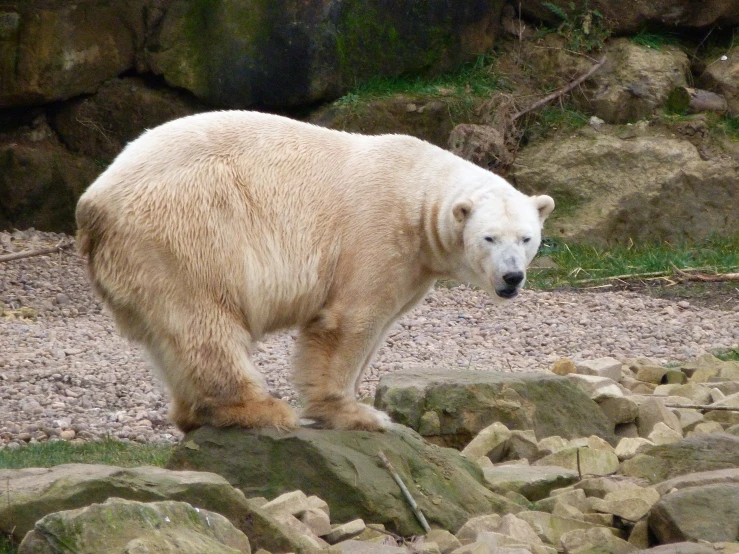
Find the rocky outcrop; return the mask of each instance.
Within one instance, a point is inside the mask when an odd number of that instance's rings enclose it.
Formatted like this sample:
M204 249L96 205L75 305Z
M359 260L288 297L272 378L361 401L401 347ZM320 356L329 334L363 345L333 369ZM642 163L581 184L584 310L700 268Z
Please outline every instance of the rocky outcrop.
M380 523L403 535L417 533L421 529L395 481L378 459L378 450L384 452L407 485L430 523L455 531L471 515L495 511L503 513L520 509L517 505L485 489L481 469L455 451L428 444L411 430L398 425L384 433L324 430L304 428L289 432L266 431L258 432L236 428L219 430L205 427L189 433L170 459L168 466L173 469L207 470L219 473L248 496L262 496L269 498L297 489L319 496L326 501L337 522L358 518Z
M613 427L595 403L565 378L532 373L519 373L511 374L498 372L425 370L421 371L399 371L382 377L377 389L375 406L388 412L394 420L416 429L428 440L441 444L461 448L483 429L497 420L513 430L533 430L537 439L556 435L567 438L595 435L614 441Z
M698 84L713 91L722 95L726 99L730 114L735 117L739 117L739 45L729 50L726 54L721 56L709 63L705 70L700 76L698 80Z
M642 124L632 131L616 130L613 134L589 130L531 147L521 152L513 172L513 178L518 187L527 192L546 192L556 199L558 207L546 225L551 235L585 243L666 241L671 242L703 238L711 234L730 236L739 226L739 214L733 208L738 201L736 183L739 176L739 164L728 157L702 159L699 149L687 141Z
M57 554L61 549L78 554L96 554L102 552L177 552L185 554L196 554L206 552L214 554L252 554L247 536L234 527L228 519L219 514L195 508L186 503L170 501L144 503L112 498L101 504L94 504L75 510L57 512L48 515L37 522L33 530L26 535L18 550L19 554Z
M574 3L567 0L553 0L553 4L573 18L586 14L588 10L597 11L602 14L608 28L615 34L635 33L649 26L696 30L708 29L712 25L731 27L739 24L739 15L733 0L708 0L699 4L688 0L662 0L655 2L614 3L607 0L578 0ZM524 0L521 4L522 13L525 17L547 22L551 25L558 25L562 20L543 3L531 0Z

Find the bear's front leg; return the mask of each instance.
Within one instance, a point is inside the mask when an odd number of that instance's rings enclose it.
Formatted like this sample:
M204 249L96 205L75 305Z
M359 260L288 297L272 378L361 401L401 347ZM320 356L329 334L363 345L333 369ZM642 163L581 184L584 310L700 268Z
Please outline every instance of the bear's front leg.
M379 431L387 428L392 422L386 413L356 401L356 383L382 340L389 324L383 317L370 313L349 313L325 309L320 312L317 317L302 329L298 342L295 363L294 382L306 405L302 415L306 418L317 420L326 428L337 429Z

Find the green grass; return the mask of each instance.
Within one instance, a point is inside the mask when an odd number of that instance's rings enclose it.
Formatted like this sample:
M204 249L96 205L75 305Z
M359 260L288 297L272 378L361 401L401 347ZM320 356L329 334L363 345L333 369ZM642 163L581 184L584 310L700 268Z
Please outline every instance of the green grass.
M726 136L732 140L739 141L739 117L732 117L728 115L724 115L715 126L715 131Z
M612 277L624 275L641 275L662 272L669 274L673 271L671 263L683 270L698 268L705 272L739 272L739 236L732 238L713 238L690 244L669 244L618 246L606 248L578 245L569 245L557 240L545 240L540 249L540 256L548 256L558 265L557 269L532 270L529 275L530 287L542 289L550 289L565 286L593 286Z
M735 361L739 362L739 348L735 348L724 351L716 353L715 356L720 359L726 361Z
M497 91L507 89L504 80L496 71L495 57L488 55L481 55L473 62L463 65L456 71L444 74L433 78L409 77L378 77L359 84L354 90L337 100L335 104L341 106L352 106L375 99L389 97L397 94L416 95L458 98L468 96L475 96L486 97Z
M549 137L559 131L570 131L584 127L588 123L590 116L573 108L572 106L566 104L563 106L548 106L526 116L524 120L524 135L528 143L533 143ZM561 212L558 205L558 213L562 213Z
M671 33L654 33L646 30L642 30L631 38L632 43L657 50L660 50L666 46L678 46L679 44L675 34Z
M48 467L68 463L104 464L125 467L132 467L144 465L153 465L163 467L166 463L174 447L169 444L139 444L119 441L112 439L88 442L80 445L75 445L64 441L44 442L29 445L24 448L13 450L5 449L0 452L0 469L15 469L31 467Z

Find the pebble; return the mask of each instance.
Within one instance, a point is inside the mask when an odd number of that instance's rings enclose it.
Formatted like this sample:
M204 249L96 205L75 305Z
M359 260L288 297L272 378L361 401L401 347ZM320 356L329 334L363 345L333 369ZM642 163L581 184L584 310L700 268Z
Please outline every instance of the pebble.
M26 306L38 312L36 320L0 317L0 444L12 449L22 448L32 440L67 440L76 443L109 436L141 442L176 442L183 435L167 422L168 396L139 349L119 336L110 317L92 293L82 260L69 250L60 255L34 257L0 265L0 301L6 306ZM689 359L708 351L739 346L739 297L729 298L724 310L704 309L685 301L674 302L627 292L524 291L515 301L501 304L483 292L464 286L439 287L395 325L368 369L360 388L360 396L372 395L381 376L392 371L430 367L510 372L523 371L547 371L557 358L648 357L660 363ZM298 333L291 331L271 336L256 348L254 362L264 374L273 394L297 405L297 396L290 382L290 357ZM68 236L29 230L15 235L0 232L0 245L12 244L18 252L28 248L23 241L32 241L36 248L52 246Z

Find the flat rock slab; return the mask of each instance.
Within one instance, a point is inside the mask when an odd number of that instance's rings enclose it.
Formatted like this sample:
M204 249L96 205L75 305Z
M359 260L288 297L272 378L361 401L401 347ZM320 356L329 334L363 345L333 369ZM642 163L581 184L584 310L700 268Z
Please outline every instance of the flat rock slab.
M188 434L173 454L168 465L172 469L208 470L220 474L250 497L273 498L286 492L301 490L308 495L317 495L329 504L332 522L345 522L359 518L383 525L402 535L419 534L421 528L397 484L379 459L378 452L382 450L400 475L430 524L455 532L472 515L495 512L500 513L520 511L520 506L486 489L481 469L457 451L429 444L419 435L406 427L395 425L385 433L325 430L302 428L289 432L235 428L218 429L203 427Z
M251 554L248 538L224 517L216 513L194 508L187 503L171 501L145 503L114 498L100 504L93 504L88 507L49 514L36 523L34 530L28 533L19 547L18 554L56 554L60 552L73 552L77 554L97 554L102 552L178 554L199 554L205 552L213 554Z
M517 492L533 502L548 497L552 490L567 486L578 481L578 472L555 466L532 466L515 464L517 465L505 465L483 468L483 473L488 487L495 492L502 494L511 491Z
M667 544L658 546L648 549L639 550L632 553L633 554L717 554L718 551L709 545L692 542L677 542L675 543Z
M0 533L11 537L15 542L20 542L37 521L51 513L80 508L96 503L101 503L112 497L145 502L172 500L186 502L196 507L224 515L248 536L253 538L252 545L272 551L305 551L307 546L298 534L282 526L271 516L262 510L252 501L245 498L243 493L230 485L226 479L216 474L203 471L173 471L156 467L122 468L114 466L86 464L65 464L48 468L32 468L16 470L0 470L0 482L3 488L3 500L0 504Z
M507 373L484 371L414 370L395 372L382 377L377 388L375 406L389 413L394 420L415 429L419 429L422 419L438 421L438 429L425 429L423 435L433 442L461 449L484 428L498 420L511 430L534 430L537 439L557 435L568 439L596 435L616 445L614 427L595 402L565 377L540 373Z
M682 489L688 487L702 486L722 483L739 485L739 468L727 469L692 473L661 482L655 488L662 496L674 489Z
M739 468L739 437L725 433L692 436L675 443L653 447L629 460L622 463L620 470L624 475L643 478L653 484L683 475L698 472L735 468Z
M654 506L649 515L649 527L661 544L687 540L691 541L732 542L739 539L739 484L730 484L722 483L681 489L665 496Z

